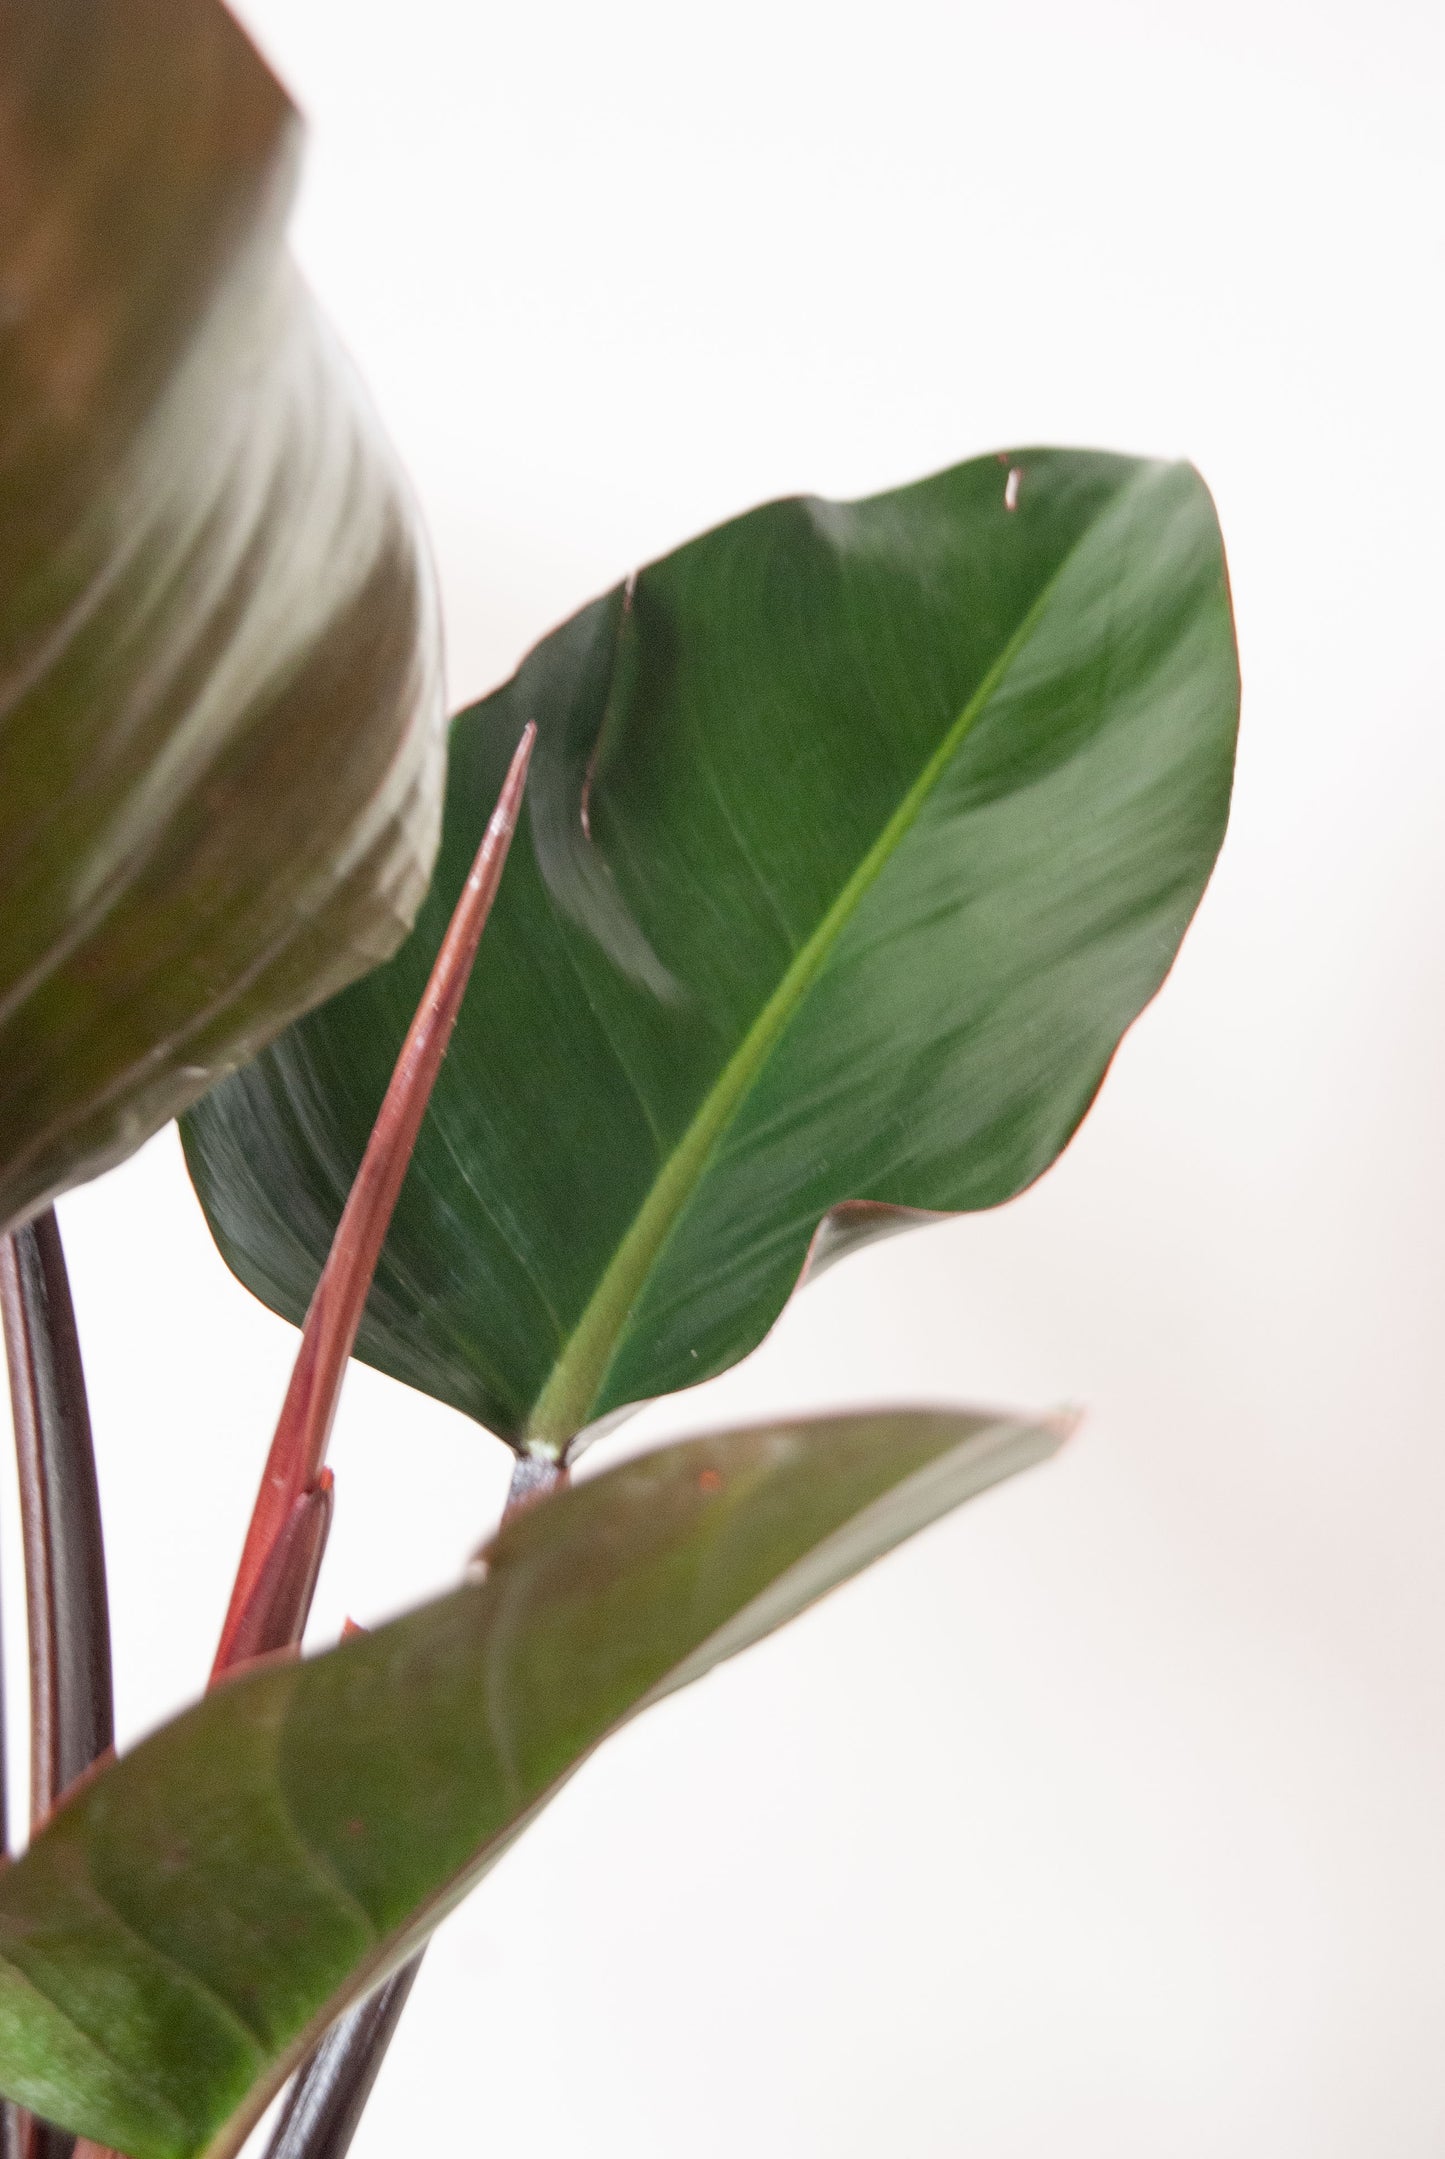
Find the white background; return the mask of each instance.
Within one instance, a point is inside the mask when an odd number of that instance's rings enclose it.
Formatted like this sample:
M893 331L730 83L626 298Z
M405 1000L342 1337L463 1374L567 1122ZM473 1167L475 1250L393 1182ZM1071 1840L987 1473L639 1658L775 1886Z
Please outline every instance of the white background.
M1247 695L1236 812L1221 868L1170 985L1127 1042L1098 1107L1064 1162L1019 1203L858 1257L800 1300L747 1368L647 1416L628 1442L775 1407L897 1397L1088 1407L1069 1454L942 1525L780 1637L636 1725L591 1764L436 1942L355 2151L616 2159L1374 2159L1437 2159L1445 2136L1445 1441L1441 1423L1445 911L1441 447L1445 18L1432 0L1091 1L741 0L707 8L668 0L248 0L242 11L315 123L296 246L369 381L426 503L444 581L454 701L490 687L545 627L638 561L769 494L871 492L982 450L1039 439L1192 456L1215 491L1231 556ZM199 1688L294 1340L223 1273L165 1134L125 1169L63 1203L100 1445L125 1738ZM356 1368L334 1446L340 1508L314 1638L444 1586L501 1503L503 1450L462 1420ZM12 1690L18 1644L11 1506L7 1600Z

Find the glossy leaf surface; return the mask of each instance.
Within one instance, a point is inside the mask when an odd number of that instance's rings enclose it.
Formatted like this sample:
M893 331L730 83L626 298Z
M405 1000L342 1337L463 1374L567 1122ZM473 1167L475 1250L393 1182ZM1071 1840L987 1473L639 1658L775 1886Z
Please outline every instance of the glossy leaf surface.
M1086 453L1023 451L858 504L778 502L700 538L587 608L538 647L510 684L454 722L444 855L416 932L394 962L299 1024L199 1106L185 1126L191 1171L226 1259L254 1292L293 1320L303 1314L408 1020L500 776L526 720L539 726L526 815L380 1264L357 1353L517 1441L559 1448L594 1418L717 1372L754 1347L787 1299L821 1219L845 1199L930 1211L989 1207L1047 1168L1084 1115L1121 1034L1162 981L1210 871L1226 820L1239 689L1221 543L1208 494L1192 469Z
M605 1735L637 1711L762 1636L947 1509L1050 1453L1061 1430L953 1411L894 1411L751 1429L688 1442L627 1464L521 1511L497 1536L479 1582L313 1661L259 1670L224 1687L93 1779L0 1882L0 2090L139 2159L229 2158L280 2081L336 2012L401 1961Z
M218 0L68 0L0 10L0 785L0 1227L33 1213L50 1194L118 1158L295 1015L395 949L416 910L435 850L442 786L438 644L429 574L410 506L377 425L284 249L299 133L289 101Z

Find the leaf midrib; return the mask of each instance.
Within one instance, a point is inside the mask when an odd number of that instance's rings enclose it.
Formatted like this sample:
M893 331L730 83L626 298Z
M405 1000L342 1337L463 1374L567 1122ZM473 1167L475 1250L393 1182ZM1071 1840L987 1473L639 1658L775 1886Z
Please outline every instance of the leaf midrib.
M975 690L805 943L801 946L698 1109L688 1129L660 1171L555 1362L529 1417L524 1440L528 1450L560 1457L589 1420L632 1311L675 1224L700 1183L714 1149L799 1005L821 972L847 924L917 818L934 787L1022 650L1062 577L1082 549L1156 466L1137 467L1063 554Z

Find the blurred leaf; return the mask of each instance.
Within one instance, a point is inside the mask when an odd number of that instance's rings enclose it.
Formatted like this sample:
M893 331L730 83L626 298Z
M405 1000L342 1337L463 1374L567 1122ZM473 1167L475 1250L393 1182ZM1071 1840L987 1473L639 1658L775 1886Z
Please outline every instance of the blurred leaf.
M525 820L394 1219L359 1337L358 1354L512 1438L557 1449L594 1418L718 1372L756 1345L795 1284L818 1224L842 1200L930 1211L990 1207L1049 1166L1084 1115L1122 1032L1161 983L1210 871L1225 824L1239 696L1221 540L1207 492L1192 469L1085 453L1026 450L855 505L778 502L704 536L587 608L538 647L508 686L454 722L443 858L415 933L395 961L302 1022L192 1112L185 1129L190 1168L223 1254L244 1282L286 1317L301 1318L485 813L525 720L539 724Z
M340 2009L391 1971L481 1875L600 1740L630 1716L765 1634L943 1512L1053 1451L1061 1428L951 1411L893 1411L763 1427L697 1439L628 1463L519 1512L497 1536L479 1582L310 1662L265 1668L224 1687L93 1779L0 1882L0 2090L139 2159L229 2159L281 2081Z
M292 1017L395 949L417 907L434 853L442 783L437 634L431 584L411 507L371 414L282 244L299 140L293 108L238 28L215 0L53 0L0 10L0 780L0 1227L124 1154Z

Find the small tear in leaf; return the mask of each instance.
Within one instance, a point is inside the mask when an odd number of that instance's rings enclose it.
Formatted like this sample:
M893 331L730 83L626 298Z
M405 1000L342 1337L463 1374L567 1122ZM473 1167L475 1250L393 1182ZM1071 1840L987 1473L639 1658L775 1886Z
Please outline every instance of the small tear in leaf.
M1015 466L1010 469L1007 476L1004 498L1005 511L1014 512L1018 505L1021 482L1021 468Z

